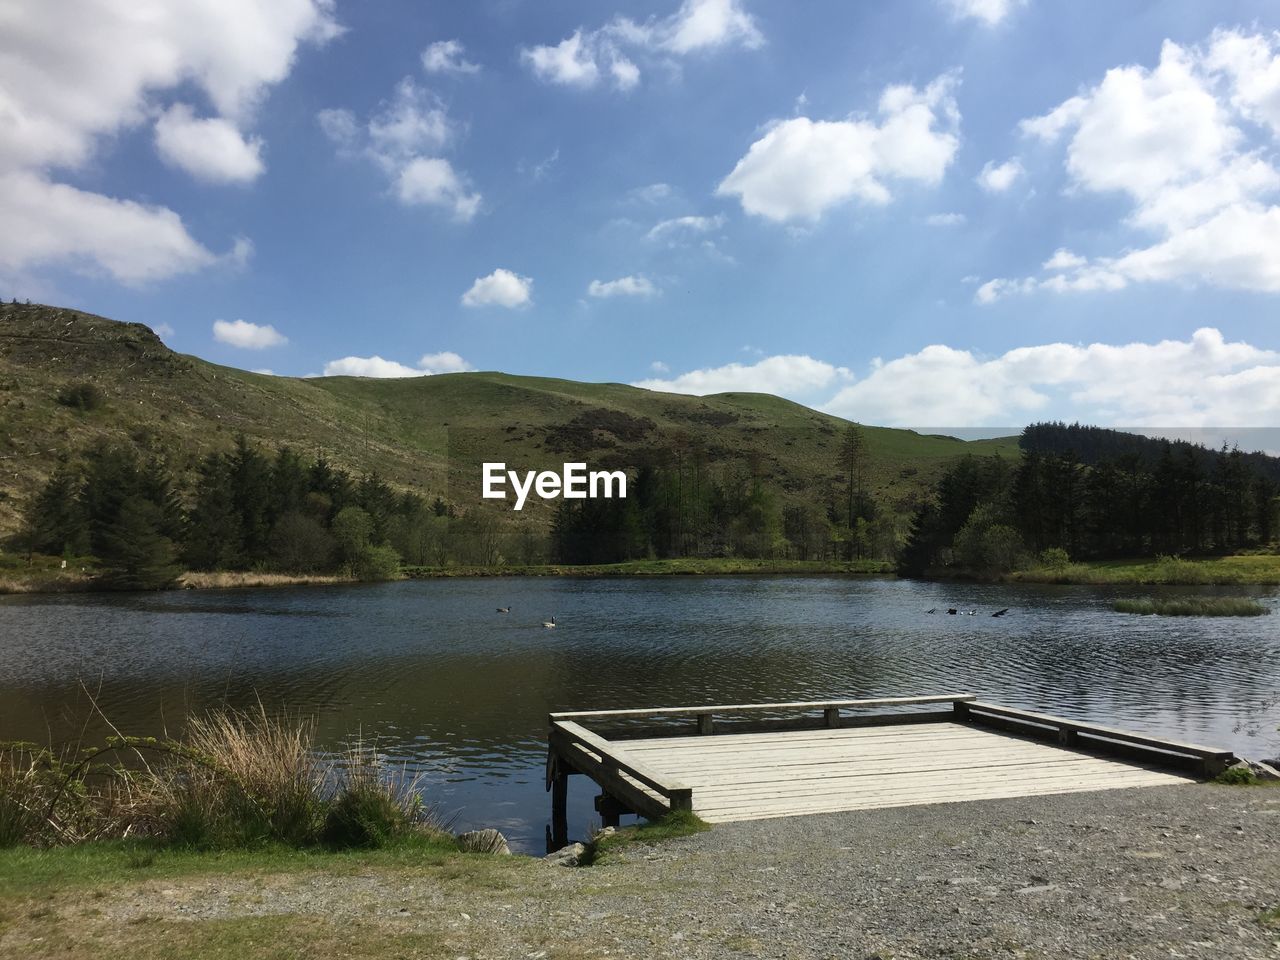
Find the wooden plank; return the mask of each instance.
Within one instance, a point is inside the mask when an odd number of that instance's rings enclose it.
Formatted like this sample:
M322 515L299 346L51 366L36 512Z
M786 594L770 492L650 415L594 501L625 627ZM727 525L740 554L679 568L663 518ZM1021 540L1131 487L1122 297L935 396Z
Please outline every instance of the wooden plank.
M1188 780L1170 776L1168 781L1149 781L1131 782L1115 780L1102 784L1052 785L1024 789L995 787L980 795L952 796L933 798L918 795L907 798L882 798L798 810L792 805L780 808L757 807L744 810L697 808L698 816L710 823L725 823L796 816L811 815L955 802L967 802L1060 794L1186 784Z
M775 765L742 765L708 768L689 766L674 768L671 772L696 789L711 785L808 779L826 777L878 776L889 777L905 772L903 765L889 757L868 762L850 761L835 764L809 761ZM944 756L920 761L908 768L913 771L950 770L962 777L967 771L1016 764L1052 765L1084 762L1096 759L1087 755L1064 752L1060 757L1031 753L1008 754L1004 753L978 754L964 758L963 762Z
M929 743L944 740L1016 739L1009 736L961 723L930 723L904 727L843 727L833 730L823 727L815 727L811 730L799 730L751 733L719 733L715 736L653 737L643 740L631 740L624 737L608 737L609 743L622 745L629 753L642 753L647 750L678 750L688 748L711 750L731 749L750 744L800 744L836 741L858 744L886 741Z
M1128 743L1138 744L1173 753L1178 753L1206 759L1230 761L1234 756L1231 751L1192 743L1187 743L1087 722L1079 721L976 701L968 702L968 716L971 721L980 722L984 713L1037 725Z
M860 773L853 768L826 780L833 789L866 790L898 790L912 788L917 785L974 783L1002 781L1027 781L1058 776L1121 775L1133 772L1159 772L1136 767L1108 765L1107 761L1089 757L1069 757L1048 763L1041 759L1014 758L1004 761L991 761L984 765L961 769L941 765L927 769L891 772L882 770ZM760 781L756 786L722 782L713 783L698 790L699 798L737 793L749 793L757 788L800 793L813 788L813 783L807 779L783 777Z
M833 756L807 753L789 754L767 759L746 756L720 760L700 760L696 758L670 758L655 765L664 773L691 785L697 780L722 776L733 776L736 771L747 770L758 773L778 770L778 776L787 776L810 768L829 769L900 770L919 769L927 765L942 765L949 769L963 770L995 760L1018 759L1040 762L1054 762L1061 759L1095 759L1092 755L1081 752L1064 750L1056 753L1046 753L1033 747L1018 746L989 749L977 747L968 750L920 754L908 758L892 753L871 756L847 754Z
M700 714L731 715L766 712L783 712L799 710L811 710L872 708L947 703L976 700L976 694L955 694L917 697L901 697L855 700L836 700L780 703L658 707L611 710L561 712L549 714L552 720L571 720L661 716L696 716Z
M638 759L628 754L626 750L571 721L558 721L552 725L551 738L554 745L559 740L578 743L587 747L601 757L602 761L611 766L616 767L668 798L688 790L684 784L651 769Z
M786 740L756 739L731 739L719 736L695 742L677 740L662 744L634 746L628 741L608 741L632 756L653 763L658 758L685 756L709 757L783 754L796 751L865 753L899 751L904 753L923 752L936 753L969 745L987 745L1000 743L1027 744L1043 747L1045 742L1033 738L1012 736L1006 737L976 731L967 735L962 733L941 735L928 738L898 738L890 737L857 739L833 737Z
M616 768L607 765L597 756L578 743L566 741L557 747L564 761L582 773L590 777L606 792L640 815L650 818L659 818L671 810L669 802L661 796L646 789L642 783L629 778Z
M760 788L698 791L696 809L719 809L755 806L764 803L784 803L802 810L806 805L833 800L856 801L871 798L894 798L925 797L940 803L948 798L998 791L1033 791L1048 785L1090 784L1101 787L1113 783L1183 783L1194 782L1187 778L1161 772L1136 769L1121 772L1095 769L1086 773L1068 768L1058 768L1033 775L1026 772L1017 778L995 779L989 777L961 780L944 776L899 783L895 787L882 781L869 781L854 787L840 785L819 787L811 784L779 784Z

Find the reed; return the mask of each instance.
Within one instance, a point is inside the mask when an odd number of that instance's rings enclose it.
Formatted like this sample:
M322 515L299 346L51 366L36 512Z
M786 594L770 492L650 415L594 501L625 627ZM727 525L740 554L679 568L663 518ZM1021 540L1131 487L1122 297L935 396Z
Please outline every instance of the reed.
M201 849L222 849L274 844L297 848L323 844L334 848L377 847L413 834L443 834L446 826L418 794L418 781L386 762L373 745L359 738L338 754L321 752L316 745L314 720L299 716L273 717L262 705L247 711L221 710L191 718L181 739L112 737L102 746L69 749L58 755L25 743L0 747L0 847L21 844L49 846L95 839L143 837L162 843Z
M1270 608L1254 599L1242 597L1183 597L1166 599L1156 598L1122 599L1115 602L1112 609L1117 612L1144 615L1180 616L1254 616L1270 614Z

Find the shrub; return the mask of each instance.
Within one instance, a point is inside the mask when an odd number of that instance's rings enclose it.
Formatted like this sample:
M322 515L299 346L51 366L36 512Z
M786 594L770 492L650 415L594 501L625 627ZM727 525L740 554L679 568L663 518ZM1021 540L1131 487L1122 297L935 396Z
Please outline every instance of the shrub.
M1271 613L1268 607L1251 598L1241 597L1184 597L1163 599L1155 598L1127 599L1115 601L1113 608L1116 612L1145 615L1186 616L1257 616Z
M395 579L400 573L400 556L391 546L383 545L381 546L365 546L357 556L353 565L354 574L359 580L376 581Z
M87 382L76 382L65 386L58 392L56 399L59 404L74 409L85 412L96 410L104 406L106 398L102 390L94 384Z
M1039 558L1041 566L1052 570L1060 570L1070 565L1071 561L1068 553L1063 547L1051 547L1042 551Z
M430 819L416 791L417 780L388 776L380 759L374 751L358 741L346 754L340 768L339 778L326 814L321 836L322 841L332 847L381 847L421 826L425 826Z

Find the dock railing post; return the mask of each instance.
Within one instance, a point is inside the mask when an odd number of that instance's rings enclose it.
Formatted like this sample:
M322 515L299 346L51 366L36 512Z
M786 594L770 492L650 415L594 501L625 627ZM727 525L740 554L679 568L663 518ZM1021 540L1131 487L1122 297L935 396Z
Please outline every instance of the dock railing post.
M710 735L714 733L714 724L713 715L709 713L699 713L696 718L697 720L697 727L699 735Z
M826 728L838 728L840 725L840 711L838 707L829 707L824 709L824 716Z

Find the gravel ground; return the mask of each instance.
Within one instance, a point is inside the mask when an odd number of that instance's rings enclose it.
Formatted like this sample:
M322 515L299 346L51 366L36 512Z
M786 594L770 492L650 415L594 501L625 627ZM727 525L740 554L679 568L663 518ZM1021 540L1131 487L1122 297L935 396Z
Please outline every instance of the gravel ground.
M445 957L488 958L847 958L1280 958L1280 917L1266 923L1264 915L1280 906L1280 789L1192 785L891 809L718 826L708 833L654 845L632 845L607 864L577 870L535 862L500 870L483 882L417 871L338 877L318 873L249 880L201 878L117 892L97 924L277 915L317 916L330 923L373 922L388 933L433 932Z

